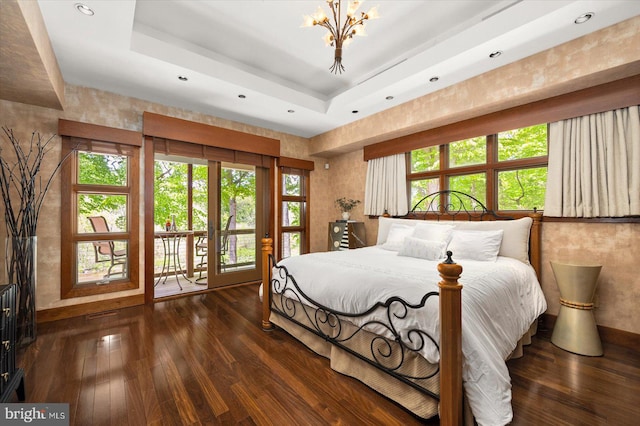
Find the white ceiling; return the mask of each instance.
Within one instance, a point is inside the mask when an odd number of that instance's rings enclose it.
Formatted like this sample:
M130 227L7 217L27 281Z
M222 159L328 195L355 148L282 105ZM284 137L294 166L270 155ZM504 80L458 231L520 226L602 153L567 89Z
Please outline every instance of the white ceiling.
M367 37L356 37L343 53L344 74L335 75L328 71L333 61L333 49L322 42L325 30L319 27L302 28L303 15L312 15L320 5L329 14L325 1L292 1L89 0L83 2L95 11L95 16L83 16L74 6L79 0L38 0L65 82L86 86L305 137L311 137L536 53L640 14L640 1L483 0L367 1L360 7L364 12L377 5L380 18L366 22ZM585 12L595 12L594 18L582 25L573 24L574 19ZM499 49L503 54L491 60L488 54ZM429 81L434 75L440 78L435 84ZM188 81L180 81L177 76L186 76Z

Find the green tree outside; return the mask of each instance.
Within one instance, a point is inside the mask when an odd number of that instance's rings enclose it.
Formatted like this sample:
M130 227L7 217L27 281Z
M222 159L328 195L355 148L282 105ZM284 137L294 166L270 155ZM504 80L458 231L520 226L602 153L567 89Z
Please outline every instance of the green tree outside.
M530 210L534 208L543 209L546 186L547 167L533 167L531 168L515 168L511 170L507 168L498 172L498 210ZM449 189L456 190L470 194L486 205L487 179L486 173L456 174L456 167L487 163L486 137L483 136L450 143L447 147L449 164L447 181ZM497 149L498 161L505 163L514 160L539 157L547 155L547 124L533 126L502 132L497 135ZM412 150L410 159L411 163L411 173L437 171L441 169L439 162L440 146ZM440 189L438 177L410 180L411 198L412 207L423 197ZM474 205L463 206L468 209L474 209Z

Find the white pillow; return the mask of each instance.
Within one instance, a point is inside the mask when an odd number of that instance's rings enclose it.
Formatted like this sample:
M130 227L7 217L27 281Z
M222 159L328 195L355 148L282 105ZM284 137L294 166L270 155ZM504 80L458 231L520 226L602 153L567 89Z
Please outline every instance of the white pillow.
M413 227L403 225L394 223L389 229L386 240L384 244L380 247L387 250L395 251L399 251L402 245L405 238L411 235L413 231Z
M377 245L385 244L391 225L396 224L400 224L404 226L410 227L414 228L419 221L411 219L403 219L380 216L378 219L378 232L376 244Z
M483 231L469 230L453 230L451 240L448 245L447 250L453 253L452 257L454 260L461 259L465 259L483 261L496 261L500 248L504 231L500 230Z
M529 265L529 240L530 230L533 222L531 217L525 217L515 220L483 221L460 221L448 222L455 226L455 229L466 230L480 230L484 231L501 229L504 230L503 238L499 253L499 255L517 259ZM378 219L378 233L376 245L383 244L386 240L391 225L396 223L413 227L425 221L408 219L389 218L380 216Z
M444 259L445 255L444 255L447 244L445 241L438 241L428 240L412 237L405 237L401 248L398 253L399 256L405 256L430 260L439 260Z
M425 240L436 241L443 241L448 244L452 232L455 226L449 225L437 224L431 223L421 222L416 225L412 235L412 237L421 239Z
M499 253L500 256L515 258L526 264L529 264L529 241L530 231L533 221L531 217L525 217L515 220L484 221L480 222L456 222L455 230L480 230L485 231L502 229L504 232Z

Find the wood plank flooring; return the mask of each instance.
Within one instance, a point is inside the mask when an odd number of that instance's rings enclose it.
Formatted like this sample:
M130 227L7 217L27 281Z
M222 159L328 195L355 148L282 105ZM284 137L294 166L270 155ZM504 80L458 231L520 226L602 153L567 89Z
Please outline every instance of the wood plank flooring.
M422 421L357 381L332 371L327 360L314 354L282 331L263 332L260 327L260 305L255 284L170 300L153 305L129 308L102 316L74 318L39 325L37 342L18 353L18 365L25 369L27 402L66 402L70 404L70 425L197 425L201 424L248 425L386 425L439 424L438 420ZM513 382L514 425L633 425L640 419L640 352L605 344L605 357L591 358L568 353L550 344L547 333L541 332L525 350L525 358L508 362Z

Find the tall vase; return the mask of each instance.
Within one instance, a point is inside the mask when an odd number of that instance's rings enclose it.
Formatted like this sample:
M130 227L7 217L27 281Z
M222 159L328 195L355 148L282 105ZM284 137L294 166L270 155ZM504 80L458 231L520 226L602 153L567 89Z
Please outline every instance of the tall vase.
M16 342L17 346L22 347L26 346L36 340L36 306L35 302L37 270L37 237L18 238L8 237L6 243L6 262L8 283L17 283L17 331Z

